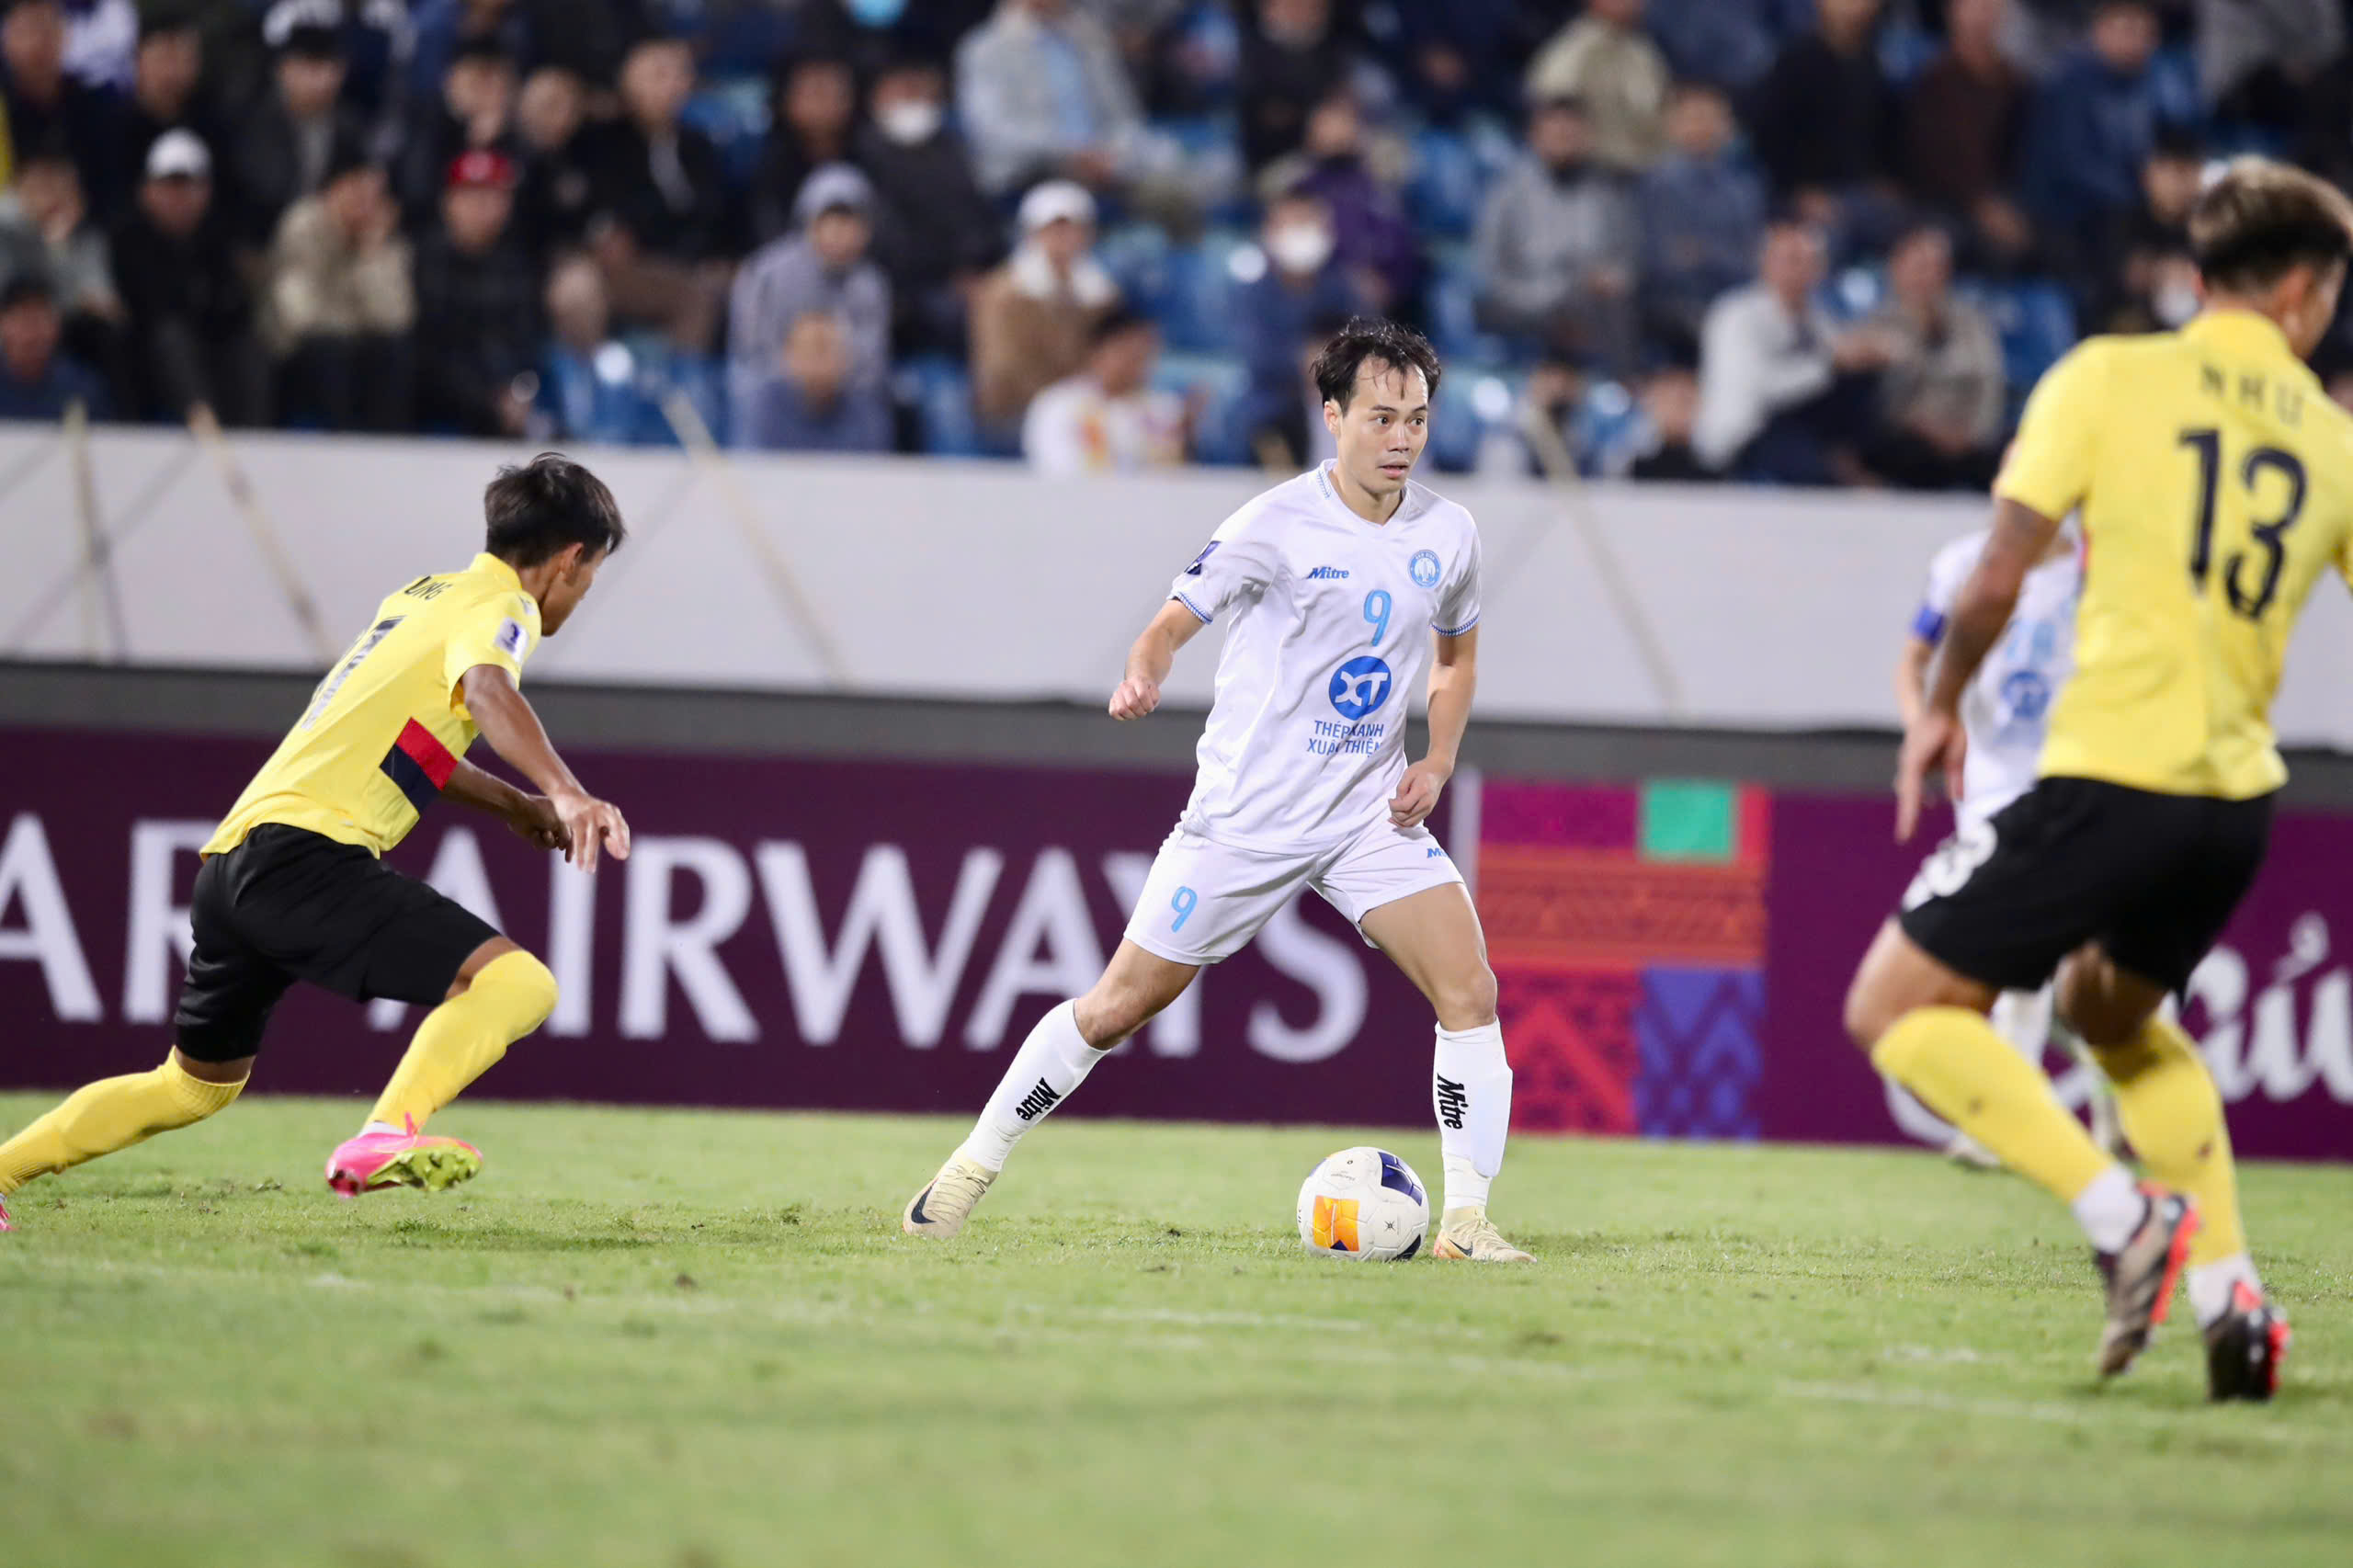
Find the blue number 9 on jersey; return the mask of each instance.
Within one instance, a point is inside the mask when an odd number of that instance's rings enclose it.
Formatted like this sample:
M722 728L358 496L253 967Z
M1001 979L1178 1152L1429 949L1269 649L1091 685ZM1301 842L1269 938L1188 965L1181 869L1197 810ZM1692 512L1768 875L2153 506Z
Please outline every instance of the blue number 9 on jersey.
M1390 619L1392 605L1392 596L1384 590L1375 589L1368 594L1364 603L1363 619L1375 627L1371 645L1378 647L1385 633Z

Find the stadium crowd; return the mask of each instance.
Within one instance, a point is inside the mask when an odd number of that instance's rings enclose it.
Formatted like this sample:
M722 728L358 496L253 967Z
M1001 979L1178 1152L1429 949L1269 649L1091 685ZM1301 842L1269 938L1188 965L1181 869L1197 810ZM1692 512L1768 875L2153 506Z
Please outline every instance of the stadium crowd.
M1440 468L1559 466L1645 478L1947 487L1984 483L2027 385L2080 334L2174 325L2196 305L2183 218L2209 158L2262 149L2353 181L2352 0L14 0L0 21L0 417L177 420L200 403L231 426L665 443L686 413L745 449L1003 454L1070 473L1197 461L1300 463L1322 451L1302 351L1350 313L1377 310L1424 326L1449 360L1432 443ZM2321 368L2353 398L2353 335L2341 324Z

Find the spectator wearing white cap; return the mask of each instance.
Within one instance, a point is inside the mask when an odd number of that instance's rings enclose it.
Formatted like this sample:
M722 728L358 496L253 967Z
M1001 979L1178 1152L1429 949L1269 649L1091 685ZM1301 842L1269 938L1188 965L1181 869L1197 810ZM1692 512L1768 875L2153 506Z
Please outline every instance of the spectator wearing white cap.
M1117 285L1090 253L1095 238L1095 203L1086 189L1073 181L1051 181L1030 189L1019 209L1020 243L1006 262L983 279L976 294L972 315L972 353L975 410L983 422L1003 426L1018 420L1040 390L1078 371L1086 362L1093 326L1120 300Z
M173 129L160 135L150 148L135 209L111 237L116 283L130 320L124 402L134 415L179 419L195 404L208 405L224 425L267 424L268 369L254 334L251 301L226 232L213 210L211 159L204 142L186 129Z
M813 171L801 187L794 207L796 231L757 251L738 272L732 290L728 347L731 401L740 412L757 401L763 388L781 375L781 358L796 323L813 315L839 323L848 366L842 380L848 398L888 400L891 291L886 277L870 255L873 189L864 175L847 164L832 164Z

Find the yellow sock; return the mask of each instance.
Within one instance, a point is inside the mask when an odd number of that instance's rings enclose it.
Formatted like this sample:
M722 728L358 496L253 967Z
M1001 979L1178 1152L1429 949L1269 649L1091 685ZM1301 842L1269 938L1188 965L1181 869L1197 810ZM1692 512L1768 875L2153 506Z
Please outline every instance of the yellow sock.
M418 1128L502 1057L511 1043L538 1028L554 1008L558 992L553 975L536 957L519 950L501 955L478 971L466 992L429 1012L371 1113L371 1119L400 1128L411 1121Z
M10 1193L36 1176L58 1173L87 1161L133 1145L159 1132L188 1126L219 1111L237 1096L246 1080L217 1085L196 1079L181 1068L176 1056L151 1072L111 1078L86 1085L0 1146L0 1195Z
M2131 1042L2117 1046L2092 1048L2095 1059L2114 1085L2121 1128L2154 1181L2188 1196L2198 1204L2204 1222L2190 1243L2188 1263L2193 1267L2246 1252L2247 1246L2238 1204L2233 1154L2219 1093L2192 1041L2177 1025L2153 1016Z
M2058 1104L2047 1075L2008 1045L1984 1017L1969 1009L1939 1006L1915 1009L1888 1029L1870 1052L1878 1070L1899 1082L1936 1113L1995 1154L2006 1165L2070 1204L2115 1163L2098 1150L2082 1126Z

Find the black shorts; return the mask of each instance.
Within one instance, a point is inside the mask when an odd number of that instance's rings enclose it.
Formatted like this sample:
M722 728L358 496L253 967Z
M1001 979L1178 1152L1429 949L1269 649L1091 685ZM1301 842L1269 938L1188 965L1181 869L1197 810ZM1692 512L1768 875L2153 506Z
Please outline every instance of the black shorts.
M499 934L483 920L430 887L392 869L366 849L286 824L258 826L235 848L207 859L199 871L190 907L194 946L175 1018L178 1047L188 1058L207 1062L233 1061L255 1054L271 1012L286 990L298 979L357 1001L383 997L426 1006L440 1004L469 955Z
M1988 823L1949 839L1924 866L1904 897L1900 923L1915 945L1961 975L2005 990L2040 989L2069 953L2095 939L2117 966L2177 993L2222 931L2263 862L2274 806L2271 795L2243 801L2162 794L2078 778L2046 778Z

